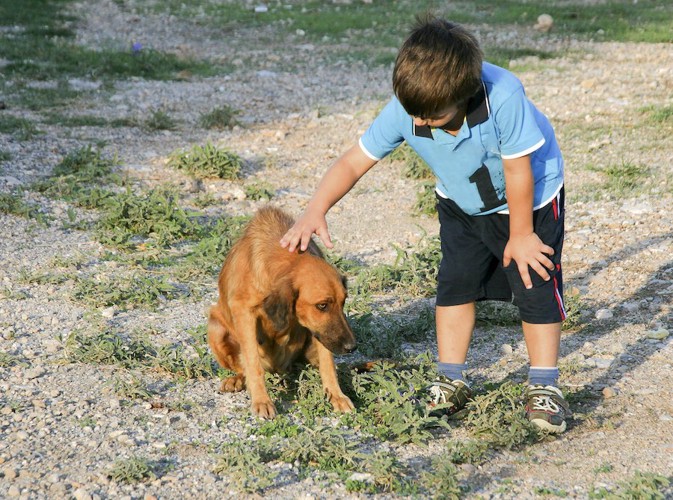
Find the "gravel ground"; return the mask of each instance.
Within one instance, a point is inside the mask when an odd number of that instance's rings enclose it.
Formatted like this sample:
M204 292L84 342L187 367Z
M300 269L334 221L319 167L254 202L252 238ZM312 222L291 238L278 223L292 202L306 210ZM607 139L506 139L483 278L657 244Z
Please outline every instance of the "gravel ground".
M668 177L673 159L670 124L663 130L646 122L642 108L673 105L673 51L670 45L577 42L538 36L532 28L498 32L474 26L481 39L568 50L565 57L548 61L529 59L512 62L533 100L548 114L556 128L567 160L567 239L564 264L568 291L580 301L582 327L564 335L561 360L566 388L589 391L563 437L518 451L501 452L479 467L465 466L460 473L476 498L531 498L555 491L586 499L594 486L612 486L640 471L671 476L673 469L673 341L673 260L673 191ZM226 479L213 473L213 457L207 445L241 435L257 423L249 414L246 394L218 395L216 379L171 383L157 373L142 374L167 402L190 401L189 411L154 408L150 403L121 401L109 387L118 367L64 363L62 339L75 329L102 322L127 328L156 327L158 342L187 338L186 330L204 323L206 307L215 299L215 288L197 304L170 300L155 311L90 310L69 299L73 283L27 283L24 275L49 270L53 257L98 262L104 250L91 234L52 226L46 228L21 218L1 214L0 349L19 361L0 370L0 497L39 498L238 498ZM298 215L327 166L362 133L390 92L390 68L367 68L362 64L325 63L329 48L315 47L296 34L280 52L254 43L266 33L224 33L163 15L141 16L111 0L93 0L76 4L78 43L89 46L126 46L134 40L159 50L233 62L237 69L227 76L168 82L133 80L117 83L113 91L96 91L67 110L71 116L140 117L161 108L180 121L177 130L154 132L133 128L67 127L39 124L44 133L24 142L0 133L0 148L13 156L1 166L0 189L25 186L49 173L67 152L102 139L107 153L116 153L131 176L150 186L169 181L189 186L188 180L165 168L166 156L176 149L210 140L239 153L246 160L245 184L263 180L276 187L275 203ZM410 215L416 194L396 163L384 162L329 214L328 222L339 253L369 263L394 261L393 244L405 247L438 230L435 219ZM526 365L525 347L517 329L477 331L469 360L474 380L522 379ZM282 483L264 493L273 498L356 498L341 486L301 477L288 465L280 468ZM627 163L651 169L643 190L620 198L600 194L600 168ZM106 474L114 460L140 455L166 464L166 470L152 482L130 485L112 483ZM239 183L205 182L202 189L221 199L230 214L251 214L262 203L246 199ZM223 132L208 132L195 125L200 115L226 103L241 111L242 126ZM58 219L64 220L68 205L28 194ZM441 443L432 443L429 450L410 446L405 452L410 459L438 449ZM27 110L14 110L13 115L40 118ZM97 82L73 81L71 86L95 86ZM431 343L413 349L435 349ZM102 274L116 273L112 265Z

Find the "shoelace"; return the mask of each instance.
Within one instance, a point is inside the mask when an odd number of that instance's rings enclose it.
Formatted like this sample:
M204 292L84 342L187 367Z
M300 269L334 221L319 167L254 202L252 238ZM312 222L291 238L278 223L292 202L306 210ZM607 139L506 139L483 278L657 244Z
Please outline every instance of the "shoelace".
M560 408L553 400L550 396L535 396L533 399L533 410L549 412L555 413L559 413Z
M446 400L446 396L445 392L439 387L437 386L433 386L430 388L430 392L433 398L433 403L436 404L443 404L447 402Z

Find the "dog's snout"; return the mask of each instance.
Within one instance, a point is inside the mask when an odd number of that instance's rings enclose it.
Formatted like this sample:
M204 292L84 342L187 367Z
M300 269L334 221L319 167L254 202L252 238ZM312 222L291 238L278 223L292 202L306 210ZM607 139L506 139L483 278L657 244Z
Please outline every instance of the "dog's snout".
M357 349L357 345L356 342L351 342L353 343L346 343L343 347L345 352L349 354L353 352Z

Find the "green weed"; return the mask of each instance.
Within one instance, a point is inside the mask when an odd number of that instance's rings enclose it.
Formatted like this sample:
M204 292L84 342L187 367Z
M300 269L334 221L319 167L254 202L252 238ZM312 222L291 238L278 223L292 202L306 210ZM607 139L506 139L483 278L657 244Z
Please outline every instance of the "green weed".
M0 162L6 162L12 159L13 158L12 154L8 151L2 150L0 148Z
M672 122L673 124L673 106L654 106L643 109L649 116L649 120L656 124L662 124Z
M23 191L14 191L12 192L0 192L0 213L14 215L25 218L34 220L42 225L47 225L50 218L41 211L39 205L24 201Z
M242 162L241 158L237 155L225 149L219 148L208 141L205 146L194 146L191 150L174 152L168 159L168 166L182 171L196 178L217 178L235 180L239 178Z
M176 120L163 110L158 109L152 111L150 115L143 123L146 129L154 131L167 130L175 130L178 126Z
M136 400L134 399L147 400L151 399L154 395L143 383L140 379L132 375L130 378L114 377L111 382L113 391L118 397L122 398Z
M99 149L94 149L90 144L66 155L54 168L49 178L32 184L32 189L42 193L47 196L66 200L85 208L101 208L115 194L101 186L108 185L118 185L122 184L122 178L114 171L120 166L116 157L106 158Z
M436 374L434 370L434 364L426 357L420 357L408 364L395 364L387 362L376 363L372 371L353 375L352 386L358 412L342 416L342 420L350 426L357 426L364 432L380 439L393 440L402 443L422 444L430 438L430 428L446 427L445 421L429 414L428 406L430 397L427 387Z
M429 470L421 472L421 479L424 485L428 485L428 489L429 497L435 499L458 500L464 496L464 488L460 486L458 479L458 470L453 463L445 457L440 455L432 458Z
M605 487L595 488L589 493L589 498L594 499L623 500L656 500L668 498L663 491L671 484L670 478L657 474L637 471L632 478L619 482L615 489L609 489Z
M17 364L19 359L17 356L8 353L4 351L0 351L0 368L8 368Z
M122 247L132 247L139 244L147 245L153 243L161 247L186 239L194 237L198 232L199 227L186 211L179 206L177 193L174 189L167 187L160 187L138 194L129 189L108 199L104 206L104 212L97 224L98 238L105 244Z
M244 190L247 198L256 201L264 199L266 200L270 200L274 197L275 193L273 186L267 182L257 182L257 183L245 185Z
M538 441L540 434L536 427L526 419L522 399L523 390L522 386L507 382L484 394L476 395L473 401L468 403L469 412L465 420L468 431L474 436L485 441L493 448L515 448L524 444Z
M13 135L18 141L26 141L31 139L40 132L32 122L24 118L19 118L9 115L4 115L0 115L0 133Z
M189 293L168 281L165 277L136 273L129 276L115 275L95 278L85 277L79 279L74 287L73 298L87 305L95 308L117 306L121 309L133 308L138 306L152 308L168 300L179 298Z
M73 330L65 340L65 350L66 358L71 362L111 365L120 365L127 368L131 368L144 364L150 364L154 351L153 347L149 339L143 337L137 338L128 338L109 330L102 331L92 335L86 335L83 331Z
M199 120L199 124L206 129L214 129L219 130L230 129L239 124L235 117L241 112L227 105L224 105L202 115Z
M116 461L108 473L108 477L113 481L123 483L135 483L154 480L156 476L150 461L141 457L134 457L127 459L121 459Z
M240 491L250 493L259 492L272 485L278 473L266 465L265 461L258 448L250 448L241 442L237 441L227 445L217 457L217 463L212 471L226 478L230 484Z

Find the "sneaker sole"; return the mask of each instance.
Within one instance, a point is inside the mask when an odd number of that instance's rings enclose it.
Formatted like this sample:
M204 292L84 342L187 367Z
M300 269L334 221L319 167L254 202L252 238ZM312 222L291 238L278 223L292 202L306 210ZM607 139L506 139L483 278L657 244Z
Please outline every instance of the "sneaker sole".
M563 433L566 429L566 421L562 422L562 424L558 425L554 425L550 423L545 420L539 419L534 419L530 421L539 428L545 431L552 433Z

